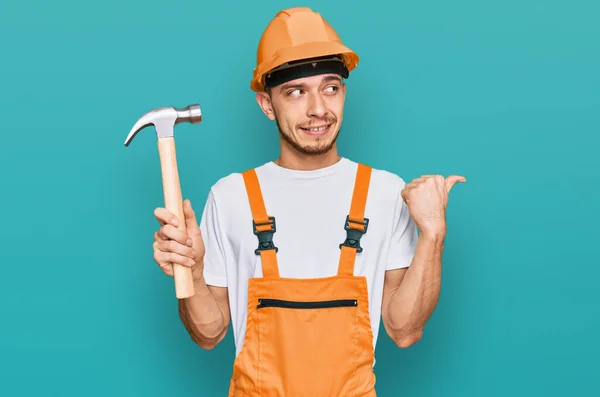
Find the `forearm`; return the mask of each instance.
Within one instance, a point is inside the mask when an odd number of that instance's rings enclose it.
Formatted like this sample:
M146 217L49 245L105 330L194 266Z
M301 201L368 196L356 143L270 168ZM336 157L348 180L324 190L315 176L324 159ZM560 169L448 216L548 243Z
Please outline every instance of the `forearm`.
M209 289L203 278L194 281L195 289L195 295L191 297L179 300L179 311L180 317L186 329L196 344L206 349L210 349L216 346L221 340L225 334L227 325L226 316L221 307Z
M441 278L442 256L444 244L445 232L434 235L420 235L417 244L416 251L411 264L397 289L392 292L387 310L389 332L398 345L409 345L420 339L424 327L436 307L439 297L441 285Z

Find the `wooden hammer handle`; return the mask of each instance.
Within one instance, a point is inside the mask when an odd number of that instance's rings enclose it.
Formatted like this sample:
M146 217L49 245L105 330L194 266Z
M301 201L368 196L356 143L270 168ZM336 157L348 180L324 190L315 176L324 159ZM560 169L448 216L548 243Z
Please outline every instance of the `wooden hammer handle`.
M187 234L186 224L184 215L181 188L176 157L176 150L174 137L158 138L158 146L162 176L163 189L166 208L178 217L178 229ZM178 299L190 297L195 294L191 268L177 264L173 264L173 270L176 295Z

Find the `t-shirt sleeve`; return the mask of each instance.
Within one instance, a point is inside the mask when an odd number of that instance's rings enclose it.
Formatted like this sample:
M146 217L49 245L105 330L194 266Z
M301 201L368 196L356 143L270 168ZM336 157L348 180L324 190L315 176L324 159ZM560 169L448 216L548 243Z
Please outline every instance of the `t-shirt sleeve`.
M386 270L389 270L409 267L415 253L418 237L417 227L414 221L410 215L408 207L402 198L400 192L404 187L405 183L402 183L401 189L398 191L394 213L392 232Z
M204 268L204 276L205 280L208 285L223 287L227 287L226 267L224 243L223 235L220 224L220 220L217 204L213 190L211 188L201 217L200 228L205 247Z

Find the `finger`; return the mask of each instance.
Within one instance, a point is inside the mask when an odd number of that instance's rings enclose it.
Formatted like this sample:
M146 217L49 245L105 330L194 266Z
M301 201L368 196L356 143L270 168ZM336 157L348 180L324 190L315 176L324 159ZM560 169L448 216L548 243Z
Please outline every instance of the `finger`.
M165 208L156 208L154 212L154 214L156 218L162 226L166 224L171 224L177 227L178 225L178 220L176 216L171 212Z
M199 226L197 221L196 214L193 208L189 199L185 199L183 203L183 210L187 228L190 232L195 234L199 232Z
M159 242L165 241L169 241L170 239L169 237L163 234L163 227L159 228L154 234L154 241Z
M437 174L425 174L420 177L420 183L425 183L437 185L438 180L441 176ZM443 182L443 178L442 176L442 180Z
M446 185L445 184L445 180L444 176L438 174L431 178L432 183L434 184L437 190L440 194L444 194Z
M458 183L465 182L466 182L466 178L463 176L457 175L453 175L446 178L445 183L446 188L446 192L449 193L453 186Z
M164 235L163 231L164 226L163 226L157 230L156 235L156 239L159 240L168 240L168 237Z
M408 203L410 196L411 189L406 189L406 188L401 191L401 196L404 202L408 204Z
M174 275L173 266L171 263L167 262L160 261L159 263L158 261L159 267L165 274L169 276L173 276Z
M162 265L171 264L177 264L188 267L191 267L196 262L191 258L186 256L171 252L166 252L159 250L155 250L155 259L158 263Z
M174 240L159 240L156 245L156 248L164 252L169 252L176 253L180 255L195 259L197 254L195 250L190 246L181 244Z
M161 270L167 275L173 277L174 275L173 268L172 264L165 264L164 266L160 266Z
M153 246L154 250L154 259L157 263L163 272L168 275L173 276L173 267L171 263L164 260L164 252L163 252L156 248L156 242Z
M184 245L192 246L192 241L185 232L180 230L176 226L166 224L160 228L160 232L164 239L174 240Z

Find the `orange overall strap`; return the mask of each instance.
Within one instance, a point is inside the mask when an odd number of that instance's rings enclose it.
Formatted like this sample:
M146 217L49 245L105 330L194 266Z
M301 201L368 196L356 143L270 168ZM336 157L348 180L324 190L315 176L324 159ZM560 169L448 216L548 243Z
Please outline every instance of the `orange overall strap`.
M338 275L354 275L354 269L355 257L357 252L363 252L359 242L361 236L367 231L368 219L364 218L364 214L370 182L372 168L359 163L357 171L354 189L351 204L350 211L346 221L345 228L347 231L347 238L344 243L340 244L341 252L338 270Z
M276 253L277 249L272 242L272 236L275 231L275 218L268 216L266 210L258 179L254 169L250 169L242 173L248 197L253 219L254 233L259 237L259 246L255 252L261 256L263 275L265 277L279 277Z

